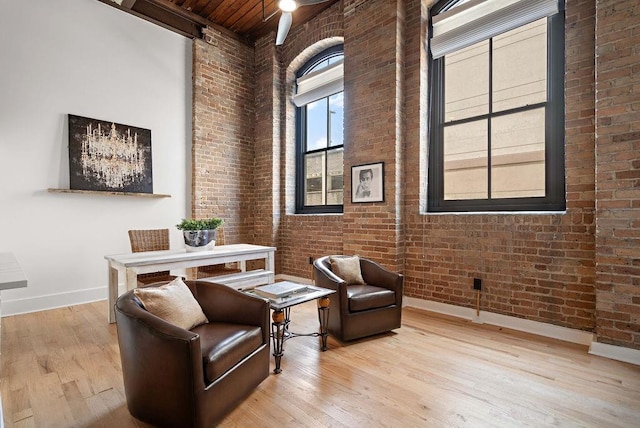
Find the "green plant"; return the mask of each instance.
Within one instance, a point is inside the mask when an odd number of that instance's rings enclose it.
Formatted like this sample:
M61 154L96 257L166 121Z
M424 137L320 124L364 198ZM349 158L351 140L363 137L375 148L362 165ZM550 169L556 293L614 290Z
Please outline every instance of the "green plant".
M182 230L213 230L221 226L224 222L222 218L212 217L214 218L198 220L194 219L183 219L180 223L176 225L177 229Z

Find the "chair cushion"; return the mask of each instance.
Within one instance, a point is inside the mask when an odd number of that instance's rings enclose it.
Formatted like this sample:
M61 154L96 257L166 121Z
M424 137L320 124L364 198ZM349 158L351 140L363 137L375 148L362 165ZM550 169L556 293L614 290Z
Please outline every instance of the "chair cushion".
M139 288L135 289L134 293L147 311L172 324L187 330L204 323L209 322L199 304L188 287L184 283L180 277L162 286Z
M262 333L261 328L257 326L213 322L207 324L201 325L193 329L192 332L199 334L201 345L204 370L204 375L207 382L211 382L218 378L262 345Z
M354 312L389 306L395 304L395 291L384 288L364 284L366 285L351 285L347 287L347 294L349 305L349 311Z
M357 256L350 256L330 257L332 272L344 280L348 284L365 284L365 283L362 277L359 257Z

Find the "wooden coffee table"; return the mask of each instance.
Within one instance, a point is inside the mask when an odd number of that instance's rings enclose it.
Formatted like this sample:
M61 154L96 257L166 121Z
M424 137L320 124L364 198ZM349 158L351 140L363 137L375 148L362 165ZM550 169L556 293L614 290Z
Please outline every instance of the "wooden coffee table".
M320 337L322 342L322 351L327 351L328 324L329 306L330 300L328 296L336 291L312 285L306 285L306 289L286 297L275 299L269 299L272 311L272 333L271 335L274 347L273 354L275 361L275 366L274 373L281 373L281 361L284 350L284 342L289 339L294 337L305 336ZM290 317L290 313L291 307L308 302L316 299L318 303L318 316L320 327L319 332L306 333L302 334L289 331ZM258 296L250 290L248 292Z

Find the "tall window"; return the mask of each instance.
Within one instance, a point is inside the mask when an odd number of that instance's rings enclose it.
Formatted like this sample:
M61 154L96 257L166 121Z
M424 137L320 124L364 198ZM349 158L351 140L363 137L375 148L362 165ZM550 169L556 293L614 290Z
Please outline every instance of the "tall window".
M296 106L296 213L339 213L343 211L344 176L343 171L343 110L344 101L343 94L343 45L330 48L308 61L296 74L297 80L296 94L293 99Z
M428 210L437 212L474 211L565 210L564 169L564 14L559 9L557 0L518 0L454 1L440 1L432 10L430 86L431 96L431 133L429 159Z

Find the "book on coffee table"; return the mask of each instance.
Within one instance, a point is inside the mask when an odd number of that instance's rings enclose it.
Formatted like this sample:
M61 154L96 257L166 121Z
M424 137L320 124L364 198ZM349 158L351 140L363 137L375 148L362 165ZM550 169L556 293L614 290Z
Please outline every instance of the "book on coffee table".
M287 281L283 281L254 288L253 291L258 295L266 298L273 299L277 299L287 297L293 294L306 290L307 286L303 284L300 284Z

